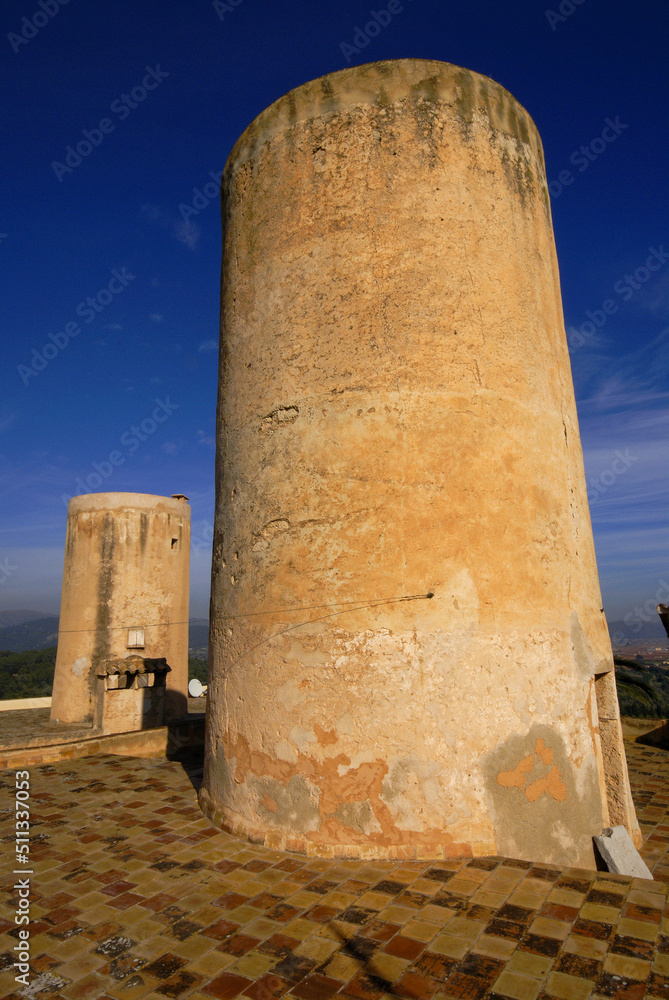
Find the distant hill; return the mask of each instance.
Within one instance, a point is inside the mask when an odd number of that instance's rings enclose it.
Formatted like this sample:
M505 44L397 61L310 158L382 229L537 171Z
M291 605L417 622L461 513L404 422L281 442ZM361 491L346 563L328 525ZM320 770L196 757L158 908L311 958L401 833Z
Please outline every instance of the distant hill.
M59 616L46 616L24 622L20 624L10 625L0 628L0 650L6 651L19 652L31 650L41 650L57 645Z
M39 619L54 617L51 613L40 611L33 611L21 609L19 610L0 611L0 628L22 624Z
M627 643L636 644L651 641L658 641L658 646L668 642L667 635L659 618L656 614L655 620L628 625L622 620L607 622L613 647L619 647Z
M207 651L209 638L209 622L205 619L191 619L189 623L189 650Z
M37 612L19 610L0 612L0 651L22 652L33 650L42 650L57 645L59 616ZM189 624L189 649L205 656L208 647L209 627L207 619L192 619Z

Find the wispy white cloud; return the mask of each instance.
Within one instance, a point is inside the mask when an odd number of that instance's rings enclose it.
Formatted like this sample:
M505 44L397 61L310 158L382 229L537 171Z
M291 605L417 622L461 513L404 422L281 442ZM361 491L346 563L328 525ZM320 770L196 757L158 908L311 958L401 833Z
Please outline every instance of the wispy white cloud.
M208 340L201 343L198 348L198 352L203 352L218 351L218 344L213 340Z
M653 339L617 356L593 353L589 359L590 363L587 368L580 362L585 359L581 356L574 360L573 367L580 413L612 412L620 410L637 411L666 405L669 400L669 381L667 377L666 351L669 343L669 327L665 327Z
M157 323L162 323L164 319L164 316L160 314L156 313L152 313L150 316L151 321Z
M197 434L197 443L205 446L214 447L216 442L214 437L205 433L205 431L201 429L198 429Z
M179 241L193 251L197 248L202 232L202 228L194 222L184 220L178 217L174 213L159 206L147 203L141 207L142 213L149 222L160 226L171 233Z
M662 575L669 576L669 518L667 514L667 496L669 492L669 401L666 392L659 390L626 391L623 380L610 385L601 402L592 405L580 417L581 433L594 539L608 618L622 618L644 594L652 596Z
M202 233L202 228L198 225L190 221L176 220L174 230L176 238L187 246L192 250L196 249Z

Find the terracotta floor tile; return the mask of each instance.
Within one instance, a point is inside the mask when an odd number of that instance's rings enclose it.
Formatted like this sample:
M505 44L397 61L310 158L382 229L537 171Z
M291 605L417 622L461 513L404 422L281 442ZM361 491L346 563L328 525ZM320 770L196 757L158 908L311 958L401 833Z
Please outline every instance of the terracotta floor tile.
M439 954L429 950L425 950L416 961L412 964L412 968L437 981L444 982L454 969L457 964L457 959L443 954Z
M393 996L405 998L408 1000L430 1000L438 990L440 984L428 977L412 971L407 971L403 975L393 986L392 991Z
M202 991L206 996L217 998L217 1000L229 1000L240 995L249 987L253 986L253 982L243 977L224 972L211 981L206 985L202 987Z
M360 933L364 936L380 941L387 941L400 930L400 925L384 921L376 920L372 920L361 929Z
M517 942L504 938L498 937L484 933L481 936L472 947L472 952L485 955L489 957L508 960L515 950L517 946Z
M476 902L497 909L501 907L506 902L507 896L505 893L496 892L484 886L478 889L471 898L471 902Z
M503 970L505 966L505 960L497 959L477 953L471 952L458 964L458 971L466 975L482 981L487 982L489 986L496 980Z
M341 982L335 979L329 978L321 974L315 974L307 977L299 983L292 987L291 994L303 1000L330 1000L331 997L341 989Z
M116 985L111 977L101 976L98 972L94 972L61 989L62 995L70 1000L97 1000L102 994L106 992L108 987Z
M237 958L235 962L227 971L233 974L242 976L255 981L269 972L276 964L274 959L257 952L250 952L240 958Z
M364 963L339 952L334 954L330 960L321 968L321 971L330 978L338 979L343 983L347 982L355 976L361 970Z
M589 937L609 941L613 934L613 925L602 923L598 921L588 920L579 917L572 926L572 933L585 937Z
M461 959L468 951L470 947L470 943L462 938L447 933L439 935L430 943L429 950L438 954L442 954L454 959Z
M71 981L75 981L82 978L92 972L100 970L102 966L107 965L107 959L99 955L88 952L69 962L58 965L58 974Z
M600 904L584 902L580 910L580 917L585 920L589 920L611 925L615 924L619 916L619 909L611 906L607 906Z
M386 907L377 914L379 920L386 922L391 922L402 925L415 917L415 909L408 907L394 904Z
M657 997L663 1000L668 1000L669 996L669 976L663 975L653 971L647 982L647 991L646 995L649 997Z
M443 988L447 996L455 998L459 1000L482 1000L488 991L488 984L485 982L456 971L447 980Z
M366 965L365 970L367 973L379 978L383 979L390 983L395 983L407 969L410 964L410 961L391 955L377 952L373 957Z
M360 972L352 978L341 990L337 995L355 1000L379 1000L388 993L389 985L385 980L376 978L375 976Z
M592 994L595 984L589 980L558 972L551 972L548 977L544 989L545 993L560 1000L587 1000Z
M658 909L627 902L623 907L622 912L623 916L630 919L635 920L651 922L660 925L663 916L662 909Z
M617 934L654 942L658 935L658 926L654 922L634 920L626 917L621 917L617 923L616 930Z
M571 976L594 981L602 970L603 963L601 959L589 958L569 952L565 952L558 957L554 966L555 971Z
M507 902L497 910L496 919L508 921L525 926L529 926L535 918L536 914L535 910Z
M506 965L507 970L515 972L535 978L542 978L553 967L554 959L549 957L522 951L516 950Z
M398 934L393 937L383 948L383 952L404 959L414 961L423 950L425 945L421 942Z
M316 922L303 918L297 918L287 923L278 926L273 933L281 932L287 936L297 938L300 940L304 940L312 934L319 931L322 926Z
M563 904L552 902L546 902L541 908L539 912L540 916L570 923L571 924L577 917L579 912L577 907L570 907Z
M572 926L571 922L562 921L542 916L538 916L532 923L529 928L529 933L533 934L556 939L562 941L568 936Z
M595 995L599 995L603 997L610 997L616 1000L643 1000L646 989L646 983L629 979L608 973L602 972L598 978L595 988Z
M606 957L603 964L603 971L610 974L639 981L646 981L651 973L651 963L637 958L632 958L628 956L609 953Z
M261 939L252 937L245 933L237 933L225 939L219 947L219 950L232 954L238 957L244 955L256 947L261 943Z
M667 893L658 893L651 891L632 888L627 895L627 901L640 906L653 908L663 910L667 903Z
M417 919L409 922L402 927L402 933L406 936L426 943L432 940L440 930L440 924Z
M540 981L518 973L508 971L504 971L493 985L492 993L497 996L507 997L513 1000L535 1000L541 990L541 985Z
M539 893L534 890L525 889L525 882L510 895L508 900L510 904L522 906L530 909L537 910L543 906L550 887L547 887L547 892Z
M471 944L477 939L486 927L486 923L470 920L465 917L455 916L447 924L449 934L463 939L467 941Z

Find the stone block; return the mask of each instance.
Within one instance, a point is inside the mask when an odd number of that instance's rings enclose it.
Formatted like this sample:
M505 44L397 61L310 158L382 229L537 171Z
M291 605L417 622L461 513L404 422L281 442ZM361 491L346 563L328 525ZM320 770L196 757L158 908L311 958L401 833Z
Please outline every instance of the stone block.
M601 856L609 871L623 875L648 879L652 879L652 875L633 843L628 831L622 825L604 829L601 835L594 837L595 844Z

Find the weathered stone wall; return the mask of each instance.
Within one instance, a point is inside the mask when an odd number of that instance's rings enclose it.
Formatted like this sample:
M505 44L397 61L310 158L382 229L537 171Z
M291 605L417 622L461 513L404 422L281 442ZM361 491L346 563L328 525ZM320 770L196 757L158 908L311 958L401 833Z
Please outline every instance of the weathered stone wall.
M401 857L499 853L561 863L593 865L592 838L609 822L594 680L613 666L600 600L541 145L531 118L503 88L482 76L436 61L402 60L347 69L294 90L258 116L229 155L222 182L224 231L216 518L213 561L209 703L202 809L218 824L277 847L323 854Z
M100 662L137 653L146 657L165 657L172 671L168 674L165 708L167 719L187 714L189 573L190 559L190 507L186 501L144 494L108 493L73 497L69 503L58 646L51 709L51 720L65 722L92 721L97 693L96 669ZM143 626L145 645L141 650L128 648L128 629Z

